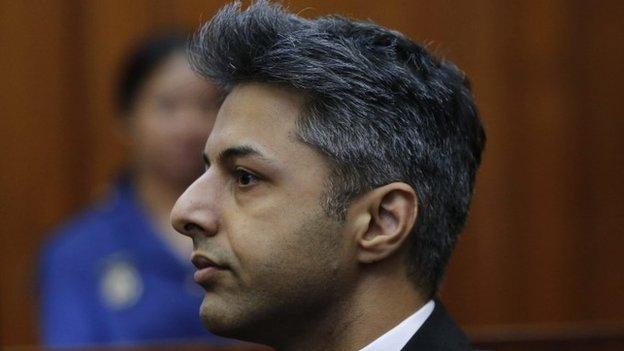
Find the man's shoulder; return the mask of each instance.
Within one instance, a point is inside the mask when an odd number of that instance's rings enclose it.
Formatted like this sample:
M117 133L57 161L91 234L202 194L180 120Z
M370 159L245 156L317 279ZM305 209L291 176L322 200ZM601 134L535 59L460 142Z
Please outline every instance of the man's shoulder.
M472 351L468 338L453 320L439 300L436 300L434 309L430 316L403 348L402 351L416 351L420 350L445 351Z

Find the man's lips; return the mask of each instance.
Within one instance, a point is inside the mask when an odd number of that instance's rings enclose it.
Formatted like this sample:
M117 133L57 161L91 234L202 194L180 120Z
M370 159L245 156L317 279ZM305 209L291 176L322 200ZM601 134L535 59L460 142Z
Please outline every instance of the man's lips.
M216 263L203 254L198 253L194 253L191 258L191 261L198 270L194 274L194 278L195 282L201 285L206 288L213 283L216 282L218 275L222 273L226 268L223 266Z
M196 268L198 269L202 269L210 267L221 267L220 265L216 263L205 255L200 253L193 253L191 259L191 261Z

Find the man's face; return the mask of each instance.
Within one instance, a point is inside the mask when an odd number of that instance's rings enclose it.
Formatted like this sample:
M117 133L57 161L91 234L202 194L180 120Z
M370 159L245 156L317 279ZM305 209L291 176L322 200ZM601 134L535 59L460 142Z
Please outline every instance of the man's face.
M172 213L172 221L177 230L193 239L194 252L193 261L199 268L195 278L207 291L199 313L209 329L217 334L265 342L267 335L277 335L301 327L306 319L312 319L337 301L352 282L355 257L350 252L341 224L328 217L321 206L329 169L323 157L308 146L296 140L295 125L303 99L295 93L262 84L247 84L235 88L224 101L205 147L207 166L205 173L190 186L177 202Z

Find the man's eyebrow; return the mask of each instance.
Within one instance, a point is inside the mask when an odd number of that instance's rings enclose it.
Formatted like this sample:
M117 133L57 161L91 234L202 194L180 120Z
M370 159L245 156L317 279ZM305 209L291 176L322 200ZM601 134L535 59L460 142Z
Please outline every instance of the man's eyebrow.
M236 146L230 147L220 152L217 158L218 162L223 164L230 163L236 159L246 157L252 156L260 158L264 160L271 161L259 151L251 146L247 145ZM204 152L203 157L205 164L209 166L212 163L206 153Z

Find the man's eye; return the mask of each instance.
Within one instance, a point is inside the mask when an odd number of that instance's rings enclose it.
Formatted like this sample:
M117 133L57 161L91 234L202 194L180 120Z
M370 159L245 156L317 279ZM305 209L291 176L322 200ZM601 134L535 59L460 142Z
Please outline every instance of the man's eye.
M252 185L256 182L258 181L258 177L251 173L241 169L236 169L235 174L237 179L238 185L243 186L248 186Z

